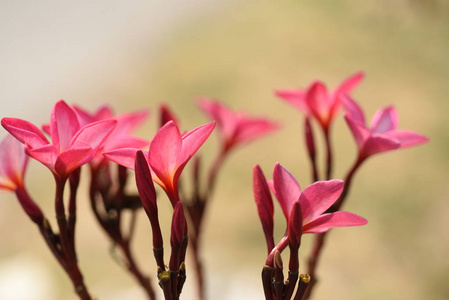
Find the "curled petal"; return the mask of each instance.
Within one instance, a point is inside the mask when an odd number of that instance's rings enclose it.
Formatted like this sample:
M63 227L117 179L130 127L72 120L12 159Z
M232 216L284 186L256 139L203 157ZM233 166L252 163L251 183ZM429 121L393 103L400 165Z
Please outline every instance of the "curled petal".
M398 115L396 109L393 107L386 107L388 108L381 109L377 111L371 121L370 128L371 126L371 132L374 133L385 133L389 131L394 130L397 128L398 124Z

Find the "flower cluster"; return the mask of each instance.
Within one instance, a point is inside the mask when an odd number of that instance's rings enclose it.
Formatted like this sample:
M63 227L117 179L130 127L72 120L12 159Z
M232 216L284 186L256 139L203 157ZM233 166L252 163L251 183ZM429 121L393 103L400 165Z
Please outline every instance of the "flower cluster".
M78 257L75 241L78 190L82 166L86 165L90 172L89 199L96 220L113 245L119 251L127 271L135 278L150 300L155 300L157 296L150 276L142 271L131 248L136 216L143 208L151 225L153 254L157 267L157 280L166 300L179 300L187 276L185 263L188 246L192 255L199 300L206 300L201 241L204 217L215 190L218 175L229 155L242 145L280 129L278 122L236 111L215 100L203 97L198 100L197 106L212 121L188 131L180 130L179 119L165 103L159 109L159 129L151 140L135 137L133 133L150 115L145 110L115 115L111 107L104 106L91 113L77 106L71 106L61 100L54 105L49 122L40 129L29 121L13 118L3 118L0 123L9 133L0 144L0 189L14 192L22 208L36 226L55 258L69 277L79 298L83 300L93 300L78 264ZM267 256L262 272L263 289L266 300L309 299L316 280L316 266L322 252L324 238L331 228L365 225L367 220L355 214L340 210L345 200L354 175L364 161L378 153L418 145L428 141L426 137L411 131L398 129L398 116L394 107L387 107L376 112L369 126L366 125L363 111L350 94L363 78L363 73L358 73L346 79L336 90L328 91L323 82L315 81L306 90L278 90L277 95L300 109L305 115L304 135L306 147L312 166L312 184L303 190L293 175L277 162L271 180L267 180L259 164L253 168L253 192L267 247ZM29 157L38 161L50 170L55 180L54 206L58 231L53 230L48 219L26 188L24 177ZM334 178L332 173L333 157L331 126L341 110L345 110L344 117L357 144L357 156L344 181ZM169 260L164 256L164 240L158 207L159 186L172 205ZM307 233L315 234L315 243L307 265L307 272L299 275L299 261L302 236ZM219 141L214 158L205 168L199 151L216 127ZM324 176L318 169L314 128L317 124L325 137L326 155ZM284 234L276 244L274 233L274 207L272 194L279 203L287 224ZM184 189L183 171L192 158L191 188ZM130 193L126 189L130 171L134 171L137 194ZM285 281L282 256L289 247L288 277ZM123 218L125 213L131 213L131 219ZM123 226L126 219L130 226ZM64 193L67 185L70 193Z

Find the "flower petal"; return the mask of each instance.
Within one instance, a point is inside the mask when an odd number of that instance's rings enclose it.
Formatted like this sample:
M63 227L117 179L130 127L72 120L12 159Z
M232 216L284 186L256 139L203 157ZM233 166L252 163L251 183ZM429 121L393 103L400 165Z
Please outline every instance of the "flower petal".
M210 135L213 130L215 126L215 122L207 124L198 127L188 132L182 136L182 146L178 160L177 164L181 167L183 167L204 143Z
M316 81L311 85L307 91L305 98L307 104L316 119L320 122L322 126L327 126L329 122L330 113L333 103L331 103L331 99L324 84L318 81Z
M280 204L285 217L288 220L293 203L298 200L301 194L301 190L300 186L296 180L291 173L278 163L276 163L273 173L273 191L277 199Z
M66 176L82 165L88 161L87 157L92 157L92 147L80 147L78 148L68 149L60 154L56 160L55 165L55 170L58 175L62 176Z
M326 231L330 229L330 228L341 227L359 226L367 224L367 220L364 218L354 214L347 212L342 211L338 211L333 213L325 214L319 216L309 223L303 226L303 233L321 233Z
M105 120L89 124L80 129L73 138L70 144L70 148L75 148L79 144L87 144L91 147L94 154L104 142L111 133L117 124L117 120Z
M305 100L305 96L306 94L304 91L291 89L286 89L288 90L279 90L275 91L275 94L282 99L296 107L302 111L306 114L306 116L310 114L311 113L309 108Z
M114 162L132 170L134 170L135 166L136 153L139 149L131 148L121 148L123 149L118 149L107 152L104 152L103 155L108 159ZM145 157L149 156L146 152Z
M80 127L75 111L71 108L62 100L59 100L55 105L52 111L50 121L50 129L52 140L52 144L61 152L69 148L69 144L74 136L78 131Z
M24 120L13 118L3 118L1 122L3 127L12 135L21 142L28 145L32 148L38 148L43 146L49 144L48 140L46 138L40 130L36 126L29 122Z
M182 139L179 130L172 120L160 128L151 142L149 149L149 156L150 166L159 178L164 183L167 188L173 188L173 179L178 165L177 165L182 147Z
M400 141L386 135L374 134L374 135L368 138L364 144L361 150L362 156L367 157L377 153L388 151L400 148L401 146Z
M341 101L346 111L346 115L352 119L354 121L364 126L365 126L365 119L363 111L359 105L351 98L347 95L344 94L340 95Z
M24 173L28 160L28 156L26 155L24 145L10 134L9 134L0 142L0 187L7 188L13 190L19 187L23 186L23 179Z
M371 121L370 128L371 126L371 132L374 133L385 133L391 130L393 130L397 128L398 124L398 115L396 109L393 107L386 107L388 108L381 109L376 112Z
M395 139L399 141L400 143L400 148L410 147L413 146L422 144L427 142L430 140L425 136L421 135L415 132L407 130L394 130L386 133L385 135Z
M320 181L316 182L309 186L304 190L299 198L299 203L300 203L303 215L303 223L306 224L327 210L338 198L343 191L344 183L342 180L332 180L328 181Z
M242 119L236 128L236 131L234 135L234 144L250 141L266 134L279 128L278 125L265 119L259 118L261 119Z
M46 166L53 172L55 172L55 163L59 153L59 152L54 145L49 144L38 148L32 148L27 146L25 149L26 153L33 158L37 160Z
M348 78L337 88L336 93L337 94L343 93L346 94L350 94L353 89L357 86L364 77L365 76L363 72L359 72L354 74Z

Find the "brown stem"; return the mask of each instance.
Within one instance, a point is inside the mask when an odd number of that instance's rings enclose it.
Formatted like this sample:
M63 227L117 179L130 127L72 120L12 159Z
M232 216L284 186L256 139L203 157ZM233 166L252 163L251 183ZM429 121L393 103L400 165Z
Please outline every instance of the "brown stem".
M327 128L326 127L324 134L325 134L326 154L326 180L330 180L332 175L333 163L333 153L330 135L329 129Z

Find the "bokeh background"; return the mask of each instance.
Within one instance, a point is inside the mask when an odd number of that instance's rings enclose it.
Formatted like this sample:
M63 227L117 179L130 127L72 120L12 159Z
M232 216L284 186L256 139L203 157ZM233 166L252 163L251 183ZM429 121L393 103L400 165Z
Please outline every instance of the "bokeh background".
M268 177L277 160L295 175L303 187L310 184L310 171L304 150L301 114L273 96L273 90L286 87L306 87L313 79L322 79L331 89L355 71L365 71L366 78L353 94L370 117L379 107L393 104L400 112L400 128L415 130L430 137L431 142L421 147L382 154L371 158L358 173L345 209L366 217L370 223L364 227L333 230L320 266L321 281L313 299L448 299L449 249L448 134L449 90L449 5L445 0L313 1L209 1L203 0L177 1L18 1L0 2L0 117L21 117L37 124L47 122L53 104L60 99L93 110L106 102L120 113L147 107L153 114L138 134L150 140L156 129L158 104L166 101L177 114L184 129L190 129L207 121L195 106L195 98L202 95L219 98L233 108L278 120L284 126L279 132L235 151L224 166L205 226L204 253L210 299L263 299L260 274L265 257L265 244L252 196L251 167L260 163ZM12 195L0 192L0 300L74 299L71 285ZM101 299L145 299L132 280L109 256L109 241L96 225L85 199L80 197L78 243L80 263L91 291ZM50 218L52 214L53 181L47 169L32 161L25 182ZM342 178L355 156L355 145L341 117L333 128L336 153L335 178ZM143 213L139 219L135 250L145 270L154 274L155 266L151 252L149 224ZM207 161L216 150L217 138L213 135L202 151ZM276 234L279 239L285 228L285 221L276 206ZM196 299L191 276L184 290L183 299ZM166 228L170 222L168 201L161 199L162 213ZM302 260L310 247L311 235L303 237ZM83 189L88 181L85 173Z

